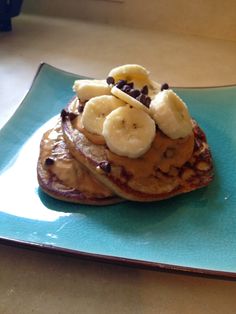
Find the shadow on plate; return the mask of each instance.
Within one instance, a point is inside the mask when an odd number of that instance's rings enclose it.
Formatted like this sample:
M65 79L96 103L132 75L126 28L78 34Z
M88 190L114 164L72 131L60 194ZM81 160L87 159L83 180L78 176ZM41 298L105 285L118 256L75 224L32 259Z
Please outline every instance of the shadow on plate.
M217 206L211 202L219 189L219 182L217 178L211 186L182 195L177 196L170 199L156 202L143 203L128 201L113 205L101 206L96 206L73 204L62 201L56 200L46 194L39 188L38 194L44 206L51 210L70 213L76 217L80 215L84 216L93 223L98 224L115 232L125 234L141 234L155 230L160 233L171 231L165 229L165 226L176 228L177 225L181 225L184 220L193 225L211 224L211 213Z

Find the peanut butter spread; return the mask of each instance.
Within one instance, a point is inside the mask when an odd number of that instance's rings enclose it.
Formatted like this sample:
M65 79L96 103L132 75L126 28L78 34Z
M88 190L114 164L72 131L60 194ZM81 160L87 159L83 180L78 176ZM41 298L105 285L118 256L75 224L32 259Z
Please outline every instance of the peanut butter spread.
M133 159L125 157L119 156L107 150L107 156L110 161L117 165L123 166L126 169L133 175L137 177L147 177L153 174L153 171L160 170L165 173L169 172L171 167L181 167L185 162L189 160L193 152L194 144L194 137L195 136L191 135L183 139L172 140L159 131L157 131L156 136L151 147L147 153L137 159Z
M69 187L74 188L84 193L88 196L104 197L108 197L114 194L107 188L99 182L78 162L71 156L64 142L61 127L60 120L55 127L46 133L44 134L43 143L42 141L43 148L41 151L41 161L44 166L46 158L50 158L54 161L52 165L50 165L50 170L57 178L63 182L63 184Z
M166 193L172 190L178 186L180 182L180 179L178 175L178 168L182 167L191 157L193 153L194 143L194 138L193 134L183 139L172 140L159 131L157 131L156 136L151 147L148 152L141 157L136 159L131 159L113 154L111 151L107 150L107 158L111 163L124 169L130 177L127 184L133 189L147 193Z
M136 159L120 156L111 152L111 151L104 146L105 154L107 159L112 165L112 176L132 188L138 191L148 193L165 193L170 191L177 187L180 183L181 179L178 175L178 168L180 168L192 157L194 146L194 137L193 133L187 137L173 140L165 135L159 130L157 130L155 138L149 151L142 156ZM92 134L86 130L81 123L81 114L77 118L72 121L73 128L79 130L91 142L96 145L104 145L105 143L103 136Z

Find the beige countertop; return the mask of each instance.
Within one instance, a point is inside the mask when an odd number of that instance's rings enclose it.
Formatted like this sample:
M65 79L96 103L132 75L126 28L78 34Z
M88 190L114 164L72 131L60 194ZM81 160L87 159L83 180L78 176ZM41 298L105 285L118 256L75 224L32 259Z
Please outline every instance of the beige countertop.
M109 69L116 65L126 63L139 63L151 70L153 77L160 82L167 82L172 86L204 86L223 85L236 83L236 41L214 39L190 35L178 34L105 25L82 21L69 21L60 19L22 15L14 20L14 31L10 33L0 33L0 126L4 124L17 107L29 88L39 63L44 61L68 71L97 78L105 77ZM142 270L81 260L76 258L54 255L0 245L0 314L53 313L161 313L165 314L180 313L234 313L236 306L236 283L231 281L202 278Z

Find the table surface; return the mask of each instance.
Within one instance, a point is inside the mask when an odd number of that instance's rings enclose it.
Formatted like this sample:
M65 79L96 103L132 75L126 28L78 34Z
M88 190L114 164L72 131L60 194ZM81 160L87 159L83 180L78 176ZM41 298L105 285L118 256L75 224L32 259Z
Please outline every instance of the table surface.
M60 19L23 15L14 19L13 32L0 34L0 128L14 112L29 88L39 63L43 61L72 72L98 78L104 78L111 67L126 63L139 63L151 70L153 78L160 82L167 82L172 86L211 86L232 84L236 83L236 42L213 39L196 36L126 28L79 21L71 21ZM232 281L205 278L143 270L82 260L72 257L57 255L0 245L0 313L8 314L47 313L164 313L235 313L236 303L236 284Z

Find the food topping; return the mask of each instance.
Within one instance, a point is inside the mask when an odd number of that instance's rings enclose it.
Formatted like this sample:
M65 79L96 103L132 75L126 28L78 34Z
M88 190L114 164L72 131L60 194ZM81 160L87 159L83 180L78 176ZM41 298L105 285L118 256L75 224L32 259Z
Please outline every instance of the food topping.
M69 111L68 116L71 122L72 121L78 116L78 115L72 112L70 112Z
M50 166L54 164L54 159L53 159L49 157L45 159L45 166Z
M106 117L110 112L119 107L125 105L125 103L121 100L111 95L102 95L104 96L99 96L91 98L86 104L82 115L82 119L81 121L83 125L89 132L100 135L102 134L103 126L104 121Z
M144 67L134 64L129 64L114 68L110 72L106 80L79 80L75 81L74 87L79 99L78 112L81 116L80 125L80 129L91 138L97 136L105 139L103 140L98 139L101 144L104 140L110 150L118 155L133 158L138 158L144 154L150 149L156 134L156 129L161 131L171 139L175 139L184 138L192 134L192 122L186 106L182 100L170 89L167 83L162 84L159 90L157 86L160 86L149 78L149 73ZM61 114L63 120L68 115L64 110ZM69 115L69 117L75 119L75 116Z
M147 113L142 110L126 105L118 108L112 111L106 118L104 122L103 129L102 133L105 139L107 145L110 150L115 153L121 156L126 156L130 158L137 158L143 155L150 147L155 136L156 131L155 126L155 122L150 117Z
M110 85L114 85L115 81L113 77L109 76L108 76L106 80L107 84Z
M64 109L63 108L60 114L63 122L64 120L65 122L66 117L68 116L68 112Z
M89 100L94 97L104 95L110 95L110 88L105 80L76 80L74 84L73 89L76 93L80 101L84 102Z
M100 162L98 166L99 168L100 166L100 170L101 168L104 172L109 173L111 172L111 166L110 162L106 161L102 161L104 162Z
M59 121L58 124L51 130L45 133L41 146L42 145L43 149L40 157L42 161L42 163L47 170L50 165L50 173L54 174L60 181L68 187L77 189L82 192L89 197L90 196L96 195L97 198L100 195L107 197L111 196L113 193L110 189L105 186L100 184L94 177L83 165L79 163L71 156L69 151L63 139L62 132Z
M108 75L108 77L112 77L115 81L116 84L119 80L123 80L136 83L136 85L141 82L142 83L144 82L149 83L149 72L143 67L139 65L135 64L129 64L120 66L117 67L112 69Z
M145 95L148 95L148 86L146 85L142 87L144 88L141 89L141 93Z
M162 132L168 136L173 139L182 138L186 137L192 133L192 127L193 129L192 123L187 107L183 101L171 90L164 90L159 93L156 96L151 102L150 107L151 114L153 118Z
M80 104L79 104L78 108L78 112L81 113L82 113L84 109L84 105Z
M62 110L60 116L61 114L62 121L66 121L64 120L68 117L70 121L73 121L78 115L76 113L67 111L67 110L64 109Z
M169 89L169 85L166 83L165 83L161 85L161 91Z

